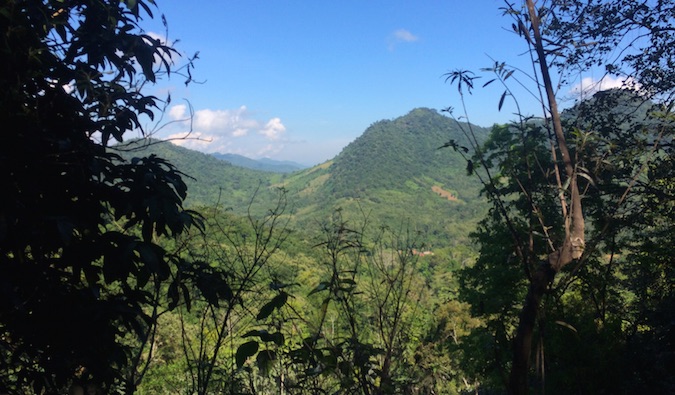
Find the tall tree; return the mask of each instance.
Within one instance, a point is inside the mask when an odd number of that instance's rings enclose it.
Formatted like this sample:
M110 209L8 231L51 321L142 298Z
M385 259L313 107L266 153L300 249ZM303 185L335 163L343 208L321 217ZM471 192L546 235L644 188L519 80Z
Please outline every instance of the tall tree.
M174 50L142 31L139 23L145 16L153 17L154 1L14 0L0 4L0 70L0 119L8 130L0 147L0 185L4 185L0 200L0 393L59 392L82 381L109 392L116 386L131 394L142 376L142 354L147 352L162 299L166 300L164 284L172 283L177 291L177 279L195 277L196 269L177 276L189 266L180 255L159 244L159 238L177 235L201 224L201 216L181 207L187 191L180 172L169 163L157 157L139 158L126 162L106 148L110 140L122 141L125 132L141 127L140 117L152 117L163 102L140 91L141 86L170 71ZM171 295L175 306L180 295L176 292Z
M493 245L504 239L493 237L500 233L508 235L527 282L525 301L514 329L513 350L508 378L504 378L510 394L528 393L531 384L530 373L534 336L542 331L542 301L548 295L565 292L572 280L560 280L560 273L565 278L578 278L588 265L593 267L594 254L608 246L619 225L618 219L636 206L629 205L628 198L636 195L638 181L646 168L653 167L668 155L672 130L669 124L673 82L670 71L672 62L672 24L675 12L671 1L643 2L601 1L543 1L526 0L516 3L505 2L504 13L514 18L513 29L527 43L533 66L532 78L542 100L543 122L534 124L523 117L507 129L495 128L490 146L481 147L475 144L476 156L469 161L470 168L479 163L484 171L486 190L495 207L477 234L482 244ZM646 135L636 158L620 172L611 172L612 186L602 193L604 204L601 210L593 199L597 179L610 160L626 161L615 145L609 146L598 143L598 128L617 131L625 126L617 116L611 116L598 123L581 122L564 124L560 114L556 92L559 84L567 82L574 73L582 73L598 65L623 78L627 87L639 88L649 97L658 101L663 112L651 121L632 125L635 139L618 139L619 132L599 137L620 146ZM500 106L507 95L512 96L506 81L518 70L509 70L501 63L490 70L498 76L485 85L499 79L506 87ZM472 88L474 78L458 72L448 78L462 86ZM542 156L537 144L532 145L531 138L550 144L549 154ZM557 197L557 206L539 195L543 191ZM594 220L591 235L586 235L586 223L590 214ZM543 346L537 344L537 357L543 357ZM489 280L478 280L473 286L483 287ZM608 209L608 202L608 198L616 207ZM508 323L500 330L508 334ZM548 133L534 133L543 127ZM445 146L459 147L452 141ZM626 110L635 112L639 105ZM495 255L484 249L482 254ZM645 135L637 131L648 129Z
M651 97L660 97L669 112L675 82L672 66L675 59L672 47L672 23L675 18L675 8L671 1L644 2L602 1L555 1L538 3L533 0L525 0L523 12L518 13L511 4L505 9L517 18L516 31L524 38L534 53L533 59L539 68L539 87L544 93L545 116L549 118L554 137L551 151L554 164L559 159L564 169L563 175L554 166L558 189L567 191L567 199L561 192L560 209L564 224L565 238L560 246L549 254L547 264L542 265L531 279L529 289L514 342L514 355L512 363L509 390L515 394L527 393L527 378L533 331L541 299L558 272L573 261L582 258L585 242L585 220L579 187L579 177L590 175L581 173L583 168L571 155L561 121L550 66L558 66L561 79L565 80L570 66L576 72L583 72L596 65L603 65L608 72L624 77L628 84L640 87ZM617 46L622 49L619 56L615 56Z

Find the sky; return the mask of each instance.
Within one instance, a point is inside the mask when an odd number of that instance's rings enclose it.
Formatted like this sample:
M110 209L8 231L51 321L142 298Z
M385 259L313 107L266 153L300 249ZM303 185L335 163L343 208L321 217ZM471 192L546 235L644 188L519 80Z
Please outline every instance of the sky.
M400 117L417 107L440 109L452 106L456 117L461 117L462 102L455 86L445 82L444 74L457 70L470 70L481 76L480 70L500 60L529 71L532 67L523 42L510 29L512 21L501 13L502 0L461 1L457 0L395 0L381 1L217 0L159 1L154 19L144 19L140 24L148 33L172 42L183 58L175 58L174 70L180 68L189 56L199 53L192 72L193 82L186 86L178 70L170 78L148 88L146 92L163 98L171 94L171 104L159 123L146 126L158 138L179 138L174 143L204 152L234 153L257 159L265 157L313 165L331 159L376 121ZM500 112L497 105L504 89L495 83L481 89L490 76L485 73L466 102L469 121L482 127L514 119L515 105L508 98ZM523 90L516 94L524 112L541 113L541 106ZM163 27L159 14L165 15L169 29ZM588 83L595 76L579 76Z

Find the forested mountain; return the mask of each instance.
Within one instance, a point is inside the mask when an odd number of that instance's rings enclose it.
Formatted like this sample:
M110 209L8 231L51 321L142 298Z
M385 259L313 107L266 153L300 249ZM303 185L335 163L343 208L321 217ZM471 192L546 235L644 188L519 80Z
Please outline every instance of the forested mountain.
M288 190L297 202L300 221L304 217L325 217L334 209L339 208L356 215L365 212L379 225L396 226L406 226L427 234L430 242L443 243L465 242L474 220L483 212L482 200L479 196L480 186L478 180L466 174L466 165L458 155L450 149L439 149L447 140L466 142L464 134L456 122L430 109L418 108L399 118L376 122L332 160L308 170L291 175L285 179L281 185ZM487 129L472 126L479 139L487 137Z
M459 199L472 199L475 191L475 180L463 176L465 164L460 157L449 150L438 150L441 145L452 138L460 144L469 145L456 122L430 109L419 108L413 110L405 116L392 120L377 121L369 127L364 134L343 150L334 162L333 176L329 183L332 192L338 197L367 197L377 190L396 189L400 190L421 188L430 192L433 183L450 191ZM489 131L473 126L479 139L484 139Z
M116 152L126 159L154 155L165 159L171 163L187 176L184 180L188 186L187 197L184 204L193 207L211 207L217 204L221 207L231 209L237 213L245 213L251 198L258 190L267 198L272 198L264 193L272 183L279 182L281 175L277 173L267 172L234 165L226 161L221 160L211 155L188 149L167 142L151 139L149 140L136 140L113 147Z
M231 208L235 214L245 215L249 201L257 191L256 208L262 213L273 204L276 189L284 188L293 211L293 222L300 225L311 224L326 218L336 209L342 209L346 218L352 221L362 221L366 215L379 226L402 226L422 233L429 244L440 246L467 242L469 232L484 209L479 193L480 185L477 179L466 174L465 164L459 155L447 148L439 149L446 141L454 140L461 144L468 143L460 127L465 127L431 109L418 108L399 118L375 122L358 138L347 146L333 159L315 167L287 174L258 171L236 166L208 155L166 143L136 141L133 146L142 145L143 149L121 148L124 157L153 154L166 159L191 178L186 180L188 187L187 206L210 206L218 202L221 206ZM472 126L477 138L485 139L488 129Z

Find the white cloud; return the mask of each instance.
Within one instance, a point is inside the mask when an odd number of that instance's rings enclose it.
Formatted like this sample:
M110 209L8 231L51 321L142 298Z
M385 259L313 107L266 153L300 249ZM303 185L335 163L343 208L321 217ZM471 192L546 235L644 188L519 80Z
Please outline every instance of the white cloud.
M187 148L209 153L217 152L226 153L235 153L254 158L273 155L280 152L284 147L286 128L280 117L273 117L265 121L257 118L244 106L234 109L202 109L194 112L192 119L188 118L187 105L179 104L169 108L167 113L172 123L165 129L164 138L172 139L173 143Z
M232 136L235 137L240 137L245 136L248 132L248 130L247 129L239 128L240 129L236 129L232 132Z
M195 112L193 124L196 130L211 132L216 131L239 136L246 135L250 129L255 129L259 127L259 122L249 117L246 106L242 106L238 109L234 110L211 110L209 109L199 110Z
M639 89L639 85L634 80L630 78L614 77L606 75L599 80L597 80L592 77L588 77L582 78L581 82L573 86L570 90L570 94L576 97L585 98L589 97L598 92L601 91L617 88L622 88Z
M281 136L286 130L285 126L281 122L280 118L276 117L269 120L263 129L259 133L263 135L267 138L271 140L279 140Z
M152 32L147 32L146 35L153 39L158 40L161 44L166 45L167 43L167 41L164 35L158 33Z
M411 43L419 40L419 37L415 35L409 31L405 29L399 29L390 34L388 39L389 45L389 50L394 50L397 44L402 43Z
M175 105L170 108L168 114L171 119L175 121L176 120L184 120L187 116L186 112L188 106L180 104L182 105Z
M398 41L407 42L413 42L418 40L418 37L413 34L409 31L405 29L397 29L393 34L394 38Z

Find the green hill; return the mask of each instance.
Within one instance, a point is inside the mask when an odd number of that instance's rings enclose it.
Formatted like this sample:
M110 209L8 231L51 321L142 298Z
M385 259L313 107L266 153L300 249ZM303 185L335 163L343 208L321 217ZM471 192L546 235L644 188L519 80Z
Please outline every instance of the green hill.
M438 245L450 245L468 242L468 233L473 229L475 222L485 211L484 200L479 197L480 185L476 178L466 175L465 164L459 155L450 149L437 149L452 138L461 144L466 143L464 135L455 122L433 110L421 108L395 119L376 122L332 160L318 166L286 177L280 185L287 189L297 204L297 219L299 223L325 218L336 208L342 208L347 218L357 220L365 212L376 226L407 227L425 233L427 242ZM487 129L473 126L478 139L484 139L488 133Z
M371 225L404 228L421 232L424 241L435 246L447 246L466 243L475 223L485 211L484 200L479 197L480 185L475 178L466 175L465 164L457 153L448 148L437 149L450 139L466 144L464 135L456 122L431 109L419 108L399 118L375 122L358 138L347 146L333 159L317 166L290 174L257 171L236 166L208 155L176 146L172 144L153 141L142 149L123 153L127 156L155 154L168 160L193 179L187 180L189 192L186 204L192 206L211 206L220 201L221 206L229 208L236 214L245 215L252 196L257 192L255 212L262 212L273 205L278 188L285 188L293 212L292 224L299 229L317 229L317 223L327 218L339 207L350 222L360 223L366 215ZM473 126L478 139L485 139L488 129Z
M252 196L258 191L265 200L273 197L269 187L274 183L278 183L281 177L279 173L260 171L234 165L210 155L178 146L169 142L150 139L143 139L133 141L113 147L121 156L128 159L137 156L147 156L154 154L167 160L189 177L185 179L188 189L188 194L185 204L192 207L211 207L217 204L221 207L229 209L236 213L245 213Z
M333 194L339 197L369 197L377 190L429 189L435 185L447 189L460 199L473 198L475 183L472 178L467 178L464 174L465 165L460 157L450 149L437 149L450 138L467 145L463 135L454 121L437 113L433 110L420 108L396 119L376 122L367 129L364 134L343 150L334 161L333 176L330 183ZM487 130L480 128L476 128L481 138L487 136Z

